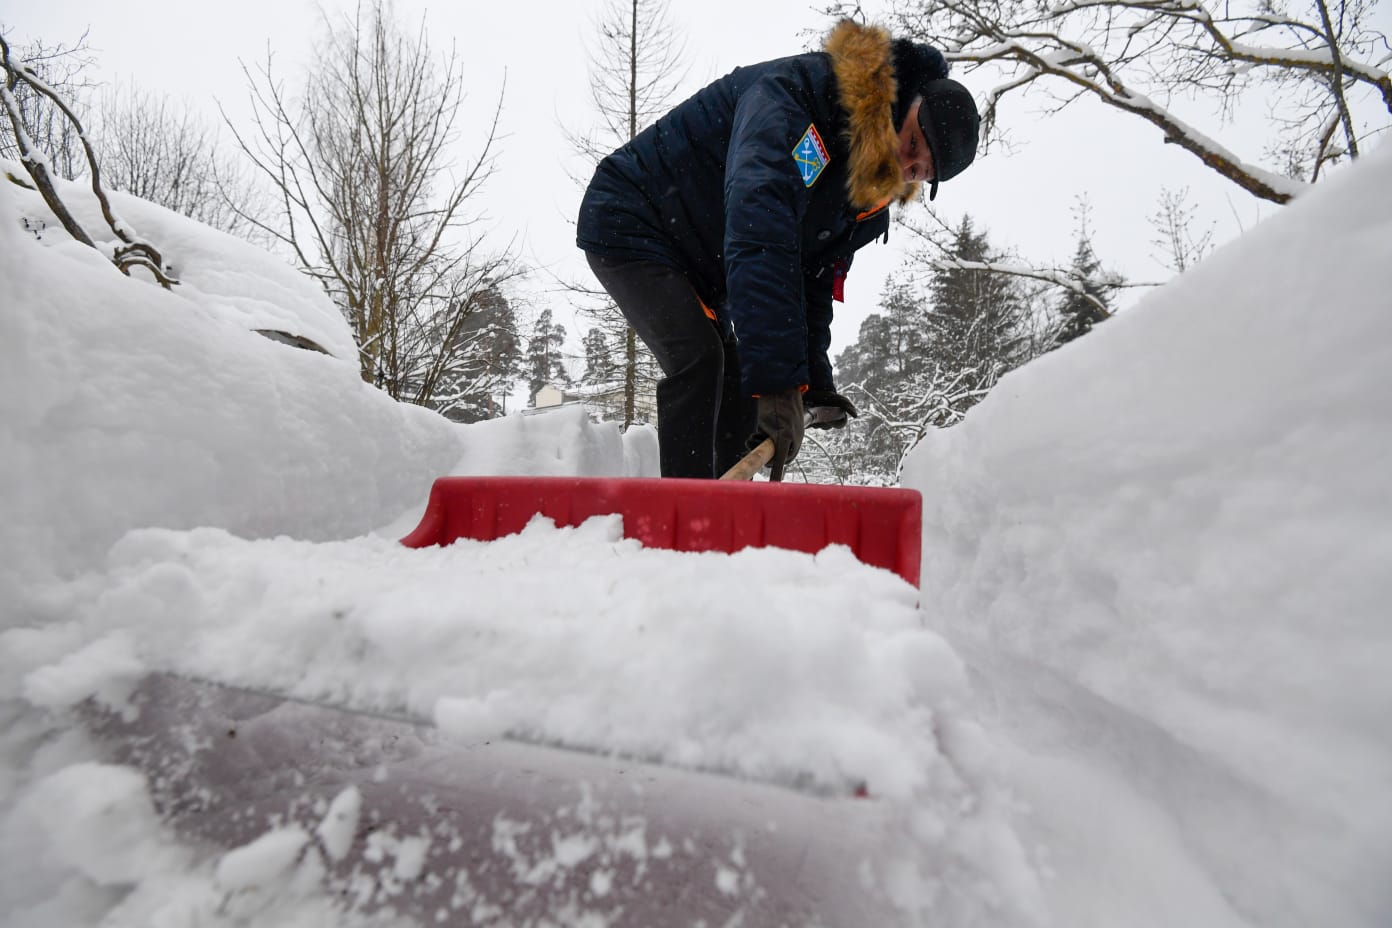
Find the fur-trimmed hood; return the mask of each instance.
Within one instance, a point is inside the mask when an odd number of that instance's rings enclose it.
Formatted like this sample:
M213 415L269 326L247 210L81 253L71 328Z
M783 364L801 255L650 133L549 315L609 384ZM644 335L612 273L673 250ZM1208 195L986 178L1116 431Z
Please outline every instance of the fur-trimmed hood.
M883 27L860 24L848 19L837 24L828 35L823 49L830 57L839 88L839 101L847 119L844 135L850 151L846 190L852 202L858 209L870 209L890 199L903 203L917 195L920 183L903 183L898 160L898 135L892 122L892 112L897 94L891 35Z

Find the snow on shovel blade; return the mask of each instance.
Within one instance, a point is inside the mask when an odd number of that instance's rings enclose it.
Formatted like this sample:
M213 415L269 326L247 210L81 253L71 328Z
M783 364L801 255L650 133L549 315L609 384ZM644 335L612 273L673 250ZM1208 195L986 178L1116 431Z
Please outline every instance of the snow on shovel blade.
M448 544L458 539L491 540L521 531L534 515L541 514L562 527L576 526L594 515L621 514L625 537L639 540L644 546L684 551L736 551L748 547L776 547L812 553L834 544L847 545L861 562L893 571L916 588L919 581L922 501L919 492L908 489L681 479L548 477L445 477L435 480L422 521L401 543L413 548Z
M888 807L872 801L818 797L764 784L510 741L459 742L426 727L278 699L272 695L153 673L142 680L130 700L138 712L121 714L88 703L89 725L116 761L144 771L156 806L177 832L218 852L217 879L228 884L229 904L258 905L313 878L347 911L362 914L389 910L420 924L603 924L613 928L675 924L890 926L902 923L890 900L863 883L865 865L886 855ZM290 838L298 839L291 853L272 854Z

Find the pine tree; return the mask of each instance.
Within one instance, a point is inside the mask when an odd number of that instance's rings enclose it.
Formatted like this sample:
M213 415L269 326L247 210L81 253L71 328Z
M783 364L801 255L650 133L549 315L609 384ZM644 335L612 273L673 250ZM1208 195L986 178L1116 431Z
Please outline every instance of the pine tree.
M589 330L582 341L585 358L585 367L580 379L583 385L593 387L607 386L616 382L620 373L620 367L610 338L602 328L594 327Z
M515 313L510 303L494 286L477 295L474 309L463 317L463 322L451 345L451 355L457 361L442 379L431 406L454 421L475 422L505 415L507 397L522 376L522 345L516 328Z
M1019 287L1013 278L974 266L991 262L998 257L992 252L985 232L976 232L971 216L965 216L955 233L948 260L936 269L929 289L934 308L931 315L930 356L935 366L949 373L970 391L980 391L983 395L1005 371L1019 363L1016 356L1020 341L1019 322L1023 309Z
M534 402L538 391L547 384L559 387L570 386L571 379L564 365L564 347L567 335L564 326L554 323L551 311L546 308L539 316L527 345L527 370L530 401Z
M1115 274L1104 271L1093 247L1090 226L1090 208L1085 198L1080 198L1075 213L1077 224L1077 242L1069 273L1077 288L1066 291L1056 310L1062 321L1055 340L1055 346L1065 344L1089 332L1095 324L1106 320L1111 314L1110 300L1124 281Z
M905 446L898 429L909 385L921 380L930 363L928 345L929 307L921 291L907 283L890 283L881 299L881 312L869 315L862 323L856 342L836 357L836 369L845 394L862 409L862 416L834 439L838 445L854 441L855 450L839 449L842 457L853 461L862 475L892 477Z
M960 420L1006 372L1042 350L1033 334L1031 293L1016 278L988 270L984 265L998 261L985 232L978 232L968 215L957 229L945 258L934 259L926 287L913 282L923 267L912 260L881 297L881 311L864 319L856 342L837 356L836 367L843 392L860 407L861 415L840 432L811 439L820 453L802 465L822 479L869 484L894 484L903 456L929 428L950 426Z
M927 308L911 287L902 283L888 285L881 299L881 312L868 316L862 323L857 341L835 358L840 382L856 385L867 393L878 393L888 385L900 382L922 368L925 363Z

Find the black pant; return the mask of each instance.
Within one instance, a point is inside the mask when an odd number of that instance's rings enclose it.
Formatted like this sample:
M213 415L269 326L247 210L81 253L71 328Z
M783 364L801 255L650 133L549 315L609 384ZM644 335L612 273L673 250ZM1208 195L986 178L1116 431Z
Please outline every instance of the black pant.
M675 268L657 262L624 260L586 253L591 269L658 362L664 374L656 389L661 474L665 477L711 478L723 473L746 453L748 440L754 430L755 402L740 389L739 366L733 337L723 338L717 324L706 316L694 288Z

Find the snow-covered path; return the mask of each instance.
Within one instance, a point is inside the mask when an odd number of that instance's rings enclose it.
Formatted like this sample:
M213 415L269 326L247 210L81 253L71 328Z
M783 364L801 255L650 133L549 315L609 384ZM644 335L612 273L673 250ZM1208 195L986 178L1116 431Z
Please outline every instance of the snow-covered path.
M170 713L167 689L151 695L151 671L216 681L433 725L432 731L409 730L432 751L432 764L498 784L481 798L456 784L421 776L411 757L380 761L388 794L369 793L366 810L410 836L430 823L418 875L426 886L474 872L470 892L400 894L388 868L365 876L361 859L348 874L397 900L456 912L520 901L517 892L478 876L514 865L515 843L498 843L496 818L529 832L551 826L559 808L603 822L621 820L680 849L674 861L628 873L628 883L573 898L572 879L609 871L567 866L536 880L541 903L581 906L607 924L645 924L640 898L699 888L712 898L687 914L800 921L813 914L831 924L917 922L920 918L1031 923L1039 911L1033 866L1012 835L1009 803L992 782L989 741L956 707L965 700L965 670L951 649L919 620L916 589L834 547L814 556L774 549L703 555L643 549L621 537L618 517L599 517L574 530L536 523L518 536L413 551L383 537L328 542L238 539L221 530L132 532L113 548L104 571L68 588L63 631L10 632L26 702L41 708L80 710L88 696L128 723L115 743L134 741L161 807L200 836L245 842L273 824L312 833L338 788L363 790L363 749L324 749L290 707L258 722L255 738L305 746L257 757L267 778L279 763L301 766L305 780L222 811L221 822L189 794L224 796L240 774L258 783L257 771L217 737L221 703ZM555 867L566 846L528 852L531 868ZM614 787L625 771L648 784L634 796ZM272 886L292 869L293 855L263 873ZM551 770L549 792L529 783L539 763ZM419 804L467 812L428 819ZM833 877L846 882L831 901L820 900ZM672 800L672 810L654 809L649 790Z

